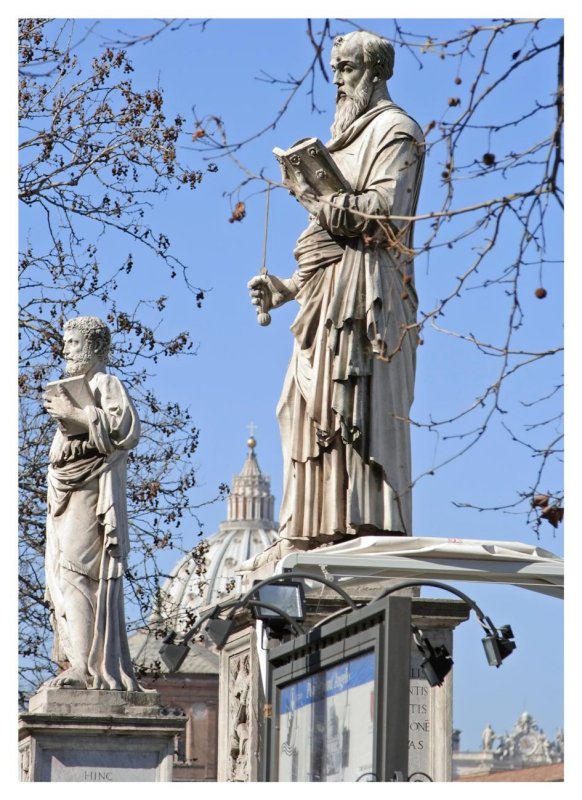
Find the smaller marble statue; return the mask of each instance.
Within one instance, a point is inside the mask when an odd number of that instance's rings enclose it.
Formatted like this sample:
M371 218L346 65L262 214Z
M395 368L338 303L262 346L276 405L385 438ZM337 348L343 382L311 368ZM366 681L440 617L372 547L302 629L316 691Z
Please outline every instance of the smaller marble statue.
M543 730L540 730L539 735L539 740L541 747L541 752L544 759L547 763L552 763L551 744Z
M482 734L482 743L483 751L488 752L492 751L495 738L495 733L493 729L489 723L488 723Z
M528 733L533 730L537 730L538 728L537 724L535 724L532 716L527 712L523 712L518 718L514 726L514 733Z
M55 639L53 656L57 662L69 662L69 667L48 682L49 686L114 690L139 690L128 648L123 599L123 579L129 547L126 499L126 467L128 452L138 443L140 423L134 406L122 382L106 371L111 336L107 325L97 318L84 316L65 323L63 345L66 379L48 385L44 399L45 408L58 425L49 456L45 568L47 600L50 606Z
M561 727L557 729L555 739L555 747L557 754L562 755L564 754L564 732Z

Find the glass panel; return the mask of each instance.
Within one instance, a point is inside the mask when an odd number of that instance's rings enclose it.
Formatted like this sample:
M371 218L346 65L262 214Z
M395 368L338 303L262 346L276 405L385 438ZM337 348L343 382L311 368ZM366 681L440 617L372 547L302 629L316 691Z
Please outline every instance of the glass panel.
M262 600L279 608L293 619L303 619L300 590L297 585L292 586L272 584L262 587L257 593L257 599ZM277 612L264 608L257 609L263 617L277 617Z
M374 780L373 765L375 700L375 652L368 652L289 684L279 691L278 780L295 782L360 781Z

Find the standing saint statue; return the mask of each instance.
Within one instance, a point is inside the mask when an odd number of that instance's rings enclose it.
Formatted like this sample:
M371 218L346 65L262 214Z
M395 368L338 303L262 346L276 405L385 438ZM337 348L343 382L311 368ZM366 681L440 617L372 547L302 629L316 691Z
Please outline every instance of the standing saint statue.
M492 727L489 722L483 731L481 739L482 739L482 747L483 751L487 752L491 752L493 750L493 746L496 736Z
M294 254L299 266L290 279L260 274L249 282L252 302L266 312L294 298L301 308L291 328L295 345L277 411L284 455L284 492L280 517L280 537L289 546L310 547L360 534L411 535L411 463L409 413L413 399L417 334L416 322L417 300L413 278L413 224L423 171L424 139L418 124L390 98L386 83L393 73L394 49L388 41L372 33L358 31L335 39L330 60L337 92L337 106L327 150L352 189L321 196L297 173L302 190L295 196L310 213L309 225L299 238Z
M125 624L123 582L129 548L126 496L126 467L128 452L138 443L141 422L122 382L106 371L111 339L109 328L99 318L83 316L65 323L63 345L67 379L49 384L45 393L45 407L58 426L49 454L47 533L45 562L46 594L51 610L55 638L54 655L56 661L69 661L70 667L48 682L49 686L119 690L140 690L130 658Z

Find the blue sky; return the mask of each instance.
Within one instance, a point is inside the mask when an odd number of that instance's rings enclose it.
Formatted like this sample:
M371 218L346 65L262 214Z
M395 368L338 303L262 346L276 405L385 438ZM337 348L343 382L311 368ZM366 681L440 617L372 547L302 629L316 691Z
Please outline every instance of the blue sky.
M176 283L165 282L145 255L135 257L141 270L143 293L170 295L164 326L171 330L188 327L200 345L196 357L158 368L155 380L166 399L187 403L201 432L197 461L200 486L193 498L202 502L214 493L217 483L230 480L243 464L250 421L256 423L257 454L262 470L270 474L277 507L280 500L282 466L275 409L291 349L292 304L275 312L269 329L257 326L245 283L262 265L264 197L243 191L248 215L242 223L229 224L230 207L223 193L240 181L236 168L224 159L215 159L219 166L194 193L180 192L155 205L159 227L169 234L175 253L192 265L192 282L211 290L200 311ZM220 114L232 139L247 136L270 121L284 97L276 86L256 80L261 70L277 76L303 71L310 54L303 20L236 20L212 21L205 30L185 27L131 53L136 83L163 85L168 107L182 113L190 123L193 105L199 117ZM473 618L458 630L455 646L454 725L461 730L462 749L477 749L486 722L500 733L508 731L522 710L528 710L551 739L563 721L562 602L516 588L460 584L498 625L512 623L519 647L498 671L486 666L480 642L480 629ZM455 507L453 501L486 505L510 503L524 484L517 481L531 472L531 464L521 448L512 444L497 422L489 435L471 452L416 484L414 498L414 535L537 542L522 514L478 513ZM492 379L492 367L458 339L428 330L418 356L414 419L445 416L469 401ZM303 89L275 131L268 134L237 154L249 168L277 181L278 169L270 150L276 145L285 147L304 135L328 139L334 101L332 88L320 81L316 97L323 114L312 114ZM423 126L447 113L446 100L453 92L455 71L436 57L421 70L404 50L399 50L390 94ZM560 344L562 333L562 268L544 270L543 280L549 295L543 302L532 299L539 275L533 269L524 286L526 323L523 341L536 348ZM271 200L267 263L271 272L285 276L293 271L292 248L305 223L305 211L281 191L274 191ZM449 329L474 333L488 342L498 337L508 312L502 289L486 294L475 291L450 311L441 323ZM462 248L416 260L416 271L421 310L432 309L471 254ZM420 431L413 439L413 474L420 474L448 456L450 444ZM515 415L532 413L520 405L542 379L535 367L528 376L515 381L503 397ZM440 37L468 26L464 20L413 21L408 27ZM436 161L427 171L419 207L420 214L435 206L439 171ZM146 22L102 20L87 44L89 48L118 28L134 32ZM487 111L495 120L508 104L521 104L529 86L518 85ZM200 509L205 532L212 533L226 514L225 504ZM562 555L563 531L545 527L538 545ZM356 20L376 32L392 35L388 20ZM555 75L536 71L527 80L551 87ZM479 197L482 180L465 188L465 203ZM120 287L120 302L137 297L135 283ZM485 152L488 144L477 131L474 142L475 154ZM540 385L559 380L559 364ZM117 258L119 243L112 240L108 246L111 259ZM497 151L519 145L500 138ZM552 257L560 257L560 237L556 234ZM511 259L509 239L499 258ZM89 302L83 313L99 313ZM350 28L335 22L336 33ZM417 230L416 244L423 240L423 230Z

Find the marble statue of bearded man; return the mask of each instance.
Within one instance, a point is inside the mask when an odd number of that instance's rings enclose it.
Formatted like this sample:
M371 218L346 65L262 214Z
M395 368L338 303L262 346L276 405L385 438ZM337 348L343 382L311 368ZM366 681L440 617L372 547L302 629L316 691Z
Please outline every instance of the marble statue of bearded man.
M141 422L122 382L106 371L111 336L108 327L97 317L78 317L65 323L63 346L67 377L86 376L92 401L81 408L73 402L70 393L60 385L56 393L45 393L45 408L59 425L49 454L47 533L45 564L46 595L51 608L55 638L54 656L56 661L68 661L70 666L49 682L51 686L118 690L139 690L130 658L125 623L123 595L123 575L126 568L129 545L126 500L126 468L128 452L138 443ZM72 425L81 432L69 436Z
M301 308L291 328L294 338L293 352L277 411L284 455L284 493L280 515L280 536L287 546L310 547L355 535L372 534L411 535L411 463L409 414L414 392L417 299L413 278L412 234L423 169L424 139L418 124L390 98L386 84L393 71L394 51L389 42L374 34L358 31L334 40L331 62L337 93L337 108L327 149L353 190L319 197L303 180L303 193L297 198L310 213L308 228L300 235L294 254L298 266L291 278L259 275L248 282L253 302L267 312L294 298Z

